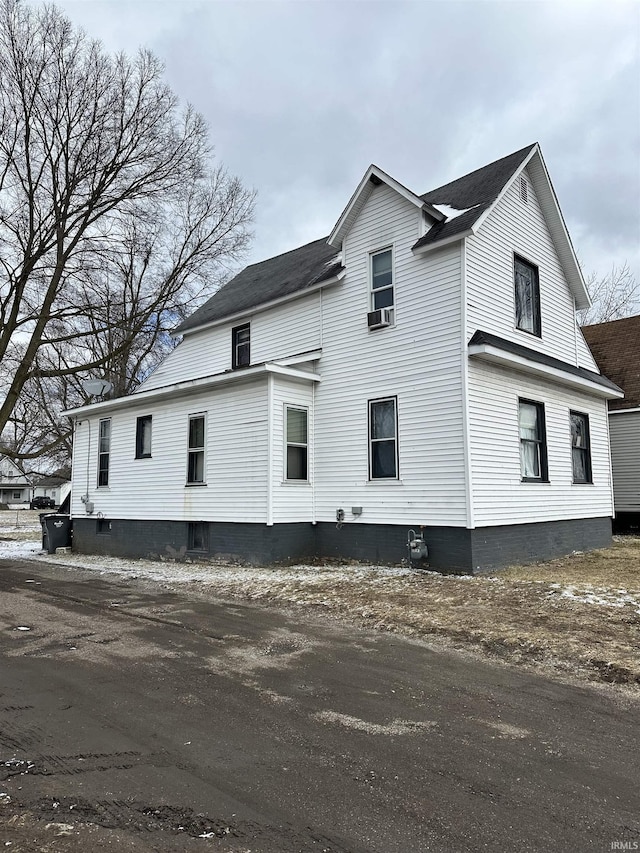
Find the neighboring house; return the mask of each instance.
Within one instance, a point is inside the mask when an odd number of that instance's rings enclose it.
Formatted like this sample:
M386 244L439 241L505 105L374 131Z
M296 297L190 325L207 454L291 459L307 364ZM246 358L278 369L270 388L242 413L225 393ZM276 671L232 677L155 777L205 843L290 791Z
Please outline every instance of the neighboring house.
M615 511L614 529L621 532L640 529L640 315L585 327L582 331L592 351L601 372L612 380L624 390L625 398L609 400L609 423Z
M41 479L35 483L33 497L48 497L52 498L56 506L59 506L64 500L71 490L71 483L68 478L56 475L52 475Z
M133 395L66 412L75 422L72 503L75 549L115 555L228 556L259 562L331 556L397 563L407 558L410 531L424 535L433 568L471 571L607 545L611 535L612 498L606 400L623 396L619 388L600 374L576 323L575 312L590 305L587 291L537 143L421 196L371 165L329 236L243 270L176 330L184 340Z
M0 456L0 503L11 504L28 503L30 498L30 483L28 479L10 459L4 456Z

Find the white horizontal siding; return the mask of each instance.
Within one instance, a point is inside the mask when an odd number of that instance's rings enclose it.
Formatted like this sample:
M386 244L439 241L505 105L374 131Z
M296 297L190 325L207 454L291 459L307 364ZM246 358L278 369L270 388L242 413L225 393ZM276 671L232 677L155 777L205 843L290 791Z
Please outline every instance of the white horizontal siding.
M166 386L175 383L215 374L231 367L231 354L230 329L220 328L197 332L186 336L136 391L140 392Z
M320 347L320 294L316 292L262 312L257 312L242 319L211 328L188 334L140 387L137 391L144 391L229 370L232 366L232 327L250 322L251 341L250 345L251 363L258 364L294 355Z
M273 379L272 402L273 409L272 456L273 490L272 519L274 523L285 522L313 521L314 500L313 495L313 389L310 383L295 382L279 377ZM286 439L285 430L285 409L286 405L302 407L308 409L308 458L309 478L308 482L286 482L285 458Z
M114 518L205 520L265 522L267 506L267 400L266 379L259 382L195 394L191 397L117 412L112 415L109 487L97 488L97 452L98 418L85 419L77 426L74 447L74 473L72 513L83 515L85 509L79 497L87 490L96 512ZM186 486L188 415L205 412L206 416L206 486ZM135 459L136 418L143 415L152 415L152 458Z
M316 387L315 450L316 518L320 521L335 521L336 508L345 508L347 524L355 520L350 513L351 506L362 506L361 523L429 524L466 525L462 408L460 245L453 246L417 259L410 251L420 232L420 213L384 184L374 190L345 240L344 257L347 273L342 285L326 294L323 309L323 353L319 368L323 381ZM368 400L390 396L398 397L399 481L368 481ZM368 331L366 315L369 310L369 254L392 245L394 254L395 327Z
M505 370L470 359L469 367L469 397L471 454L475 526L548 521L563 519L608 516L612 514L606 406L604 401L526 376L515 371ZM518 397L544 403L546 420L549 483L521 483L519 448ZM589 415L593 479L593 484L572 484L571 448L569 410L575 410Z
M595 363L576 326L573 296L565 277L531 182L529 182L528 203L520 200L518 180L510 188L475 235L467 239L467 341L478 328L568 362L594 370ZM514 252L539 268L542 338L516 329L513 260Z
M320 326L320 293L316 292L255 315L251 319L251 363L271 361L315 349L321 345Z
M616 512L640 512L640 412L610 414L609 421L614 491L614 499Z

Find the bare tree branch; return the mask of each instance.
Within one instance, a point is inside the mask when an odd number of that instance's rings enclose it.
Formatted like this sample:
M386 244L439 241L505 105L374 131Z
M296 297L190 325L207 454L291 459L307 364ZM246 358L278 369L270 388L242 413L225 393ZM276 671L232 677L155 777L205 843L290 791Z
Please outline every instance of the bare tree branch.
M123 55L112 56L70 23L55 6L32 7L19 0L0 0L0 419L1 451L24 460L68 445L67 425L57 426L61 409L84 402L80 381L91 370L98 370L113 382L118 395L132 391L170 347L169 328L212 293L248 245L255 196L220 167L212 168L208 131L202 118L189 106L180 113L175 95L162 80L163 66L146 50L132 60Z

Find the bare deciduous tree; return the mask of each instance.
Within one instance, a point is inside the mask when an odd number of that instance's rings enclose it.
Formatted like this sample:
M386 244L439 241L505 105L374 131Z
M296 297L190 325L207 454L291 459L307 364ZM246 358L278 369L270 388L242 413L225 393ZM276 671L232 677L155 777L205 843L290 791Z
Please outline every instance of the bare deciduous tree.
M620 265L613 265L611 271L606 275L600 278L593 274L585 281L592 301L592 307L579 313L579 321L581 326L611 321L632 315L640 310L640 284L631 271L626 261Z
M61 406L83 401L78 378L97 368L114 383L117 394L130 391L168 345L167 329L215 289L248 243L254 195L221 168L212 168L207 126L190 107L180 112L176 97L162 79L163 67L151 53L142 50L133 61L122 55L112 57L50 5L35 9L17 0L0 0L0 385L0 433L12 458L28 458L67 440L51 429Z

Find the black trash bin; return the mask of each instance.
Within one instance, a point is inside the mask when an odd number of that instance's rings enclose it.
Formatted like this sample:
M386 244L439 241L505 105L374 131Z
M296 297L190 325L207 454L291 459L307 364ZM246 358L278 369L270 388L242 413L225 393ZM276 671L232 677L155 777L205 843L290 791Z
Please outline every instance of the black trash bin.
M63 515L55 513L46 513L39 515L43 530L43 540L42 547L49 554L54 554L58 547L67 547L71 546L71 520L69 515Z

